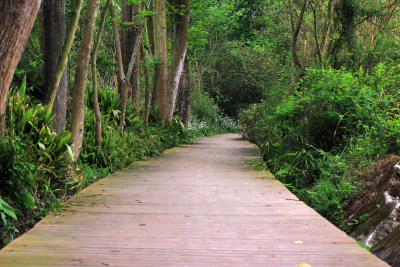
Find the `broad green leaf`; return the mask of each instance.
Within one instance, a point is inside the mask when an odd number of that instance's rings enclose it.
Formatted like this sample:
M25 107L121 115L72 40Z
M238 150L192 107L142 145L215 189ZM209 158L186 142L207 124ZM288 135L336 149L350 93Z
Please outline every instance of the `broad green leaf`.
M73 154L72 150L70 146L66 144L68 152L68 154L69 154L72 161L74 160L73 155Z

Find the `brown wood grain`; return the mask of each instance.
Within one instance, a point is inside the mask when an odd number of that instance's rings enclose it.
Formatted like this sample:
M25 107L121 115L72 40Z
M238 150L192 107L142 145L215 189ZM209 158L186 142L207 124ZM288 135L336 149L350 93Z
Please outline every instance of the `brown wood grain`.
M195 144L169 150L160 157L137 163L94 184L66 203L60 210L49 215L30 231L7 246L0 253L0 266L288 266L296 266L301 263L307 263L313 266L389 266L361 247L353 240L299 200L268 172L250 170L244 162L257 158L257 148L235 135L230 134L200 139Z

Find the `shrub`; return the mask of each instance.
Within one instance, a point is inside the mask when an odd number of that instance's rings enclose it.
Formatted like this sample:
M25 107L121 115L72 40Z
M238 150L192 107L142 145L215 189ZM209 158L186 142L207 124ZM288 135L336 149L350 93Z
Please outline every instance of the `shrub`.
M370 74L361 69L356 72L328 69L309 69L293 93L282 92L283 100L277 104L268 99L240 113L240 121L243 126L244 135L260 146L270 169L282 182L294 185L302 198L321 213L334 221L338 221L343 203L354 188L352 179L348 178L348 171L352 168L360 168L372 162L376 157L388 153L399 153L400 117L398 89L400 85L400 66L389 62L388 64L379 64Z
M55 189L60 189L59 194L66 193L66 190L71 189L72 183L65 174L68 172L68 165L72 160L70 146L72 142L70 133L63 131L58 134L52 132L52 121L51 110L41 105L30 105L30 99L25 93L25 83L23 83L19 89L10 90L6 114L7 135L0 143L0 151L3 155L0 168L2 176L1 182L4 186L4 194L11 197L16 203L23 204L27 209L32 209L35 203L34 198L44 200L48 196L53 194Z

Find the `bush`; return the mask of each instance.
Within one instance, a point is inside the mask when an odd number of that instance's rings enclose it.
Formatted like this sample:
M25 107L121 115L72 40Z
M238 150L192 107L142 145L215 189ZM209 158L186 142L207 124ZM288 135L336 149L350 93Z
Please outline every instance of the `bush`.
M51 111L41 105L30 105L30 99L25 93L25 83L23 83L19 89L10 90L6 114L7 136L0 141L0 151L2 158L0 165L0 171L2 178L0 182L3 186L2 194L10 197L12 200L28 209L32 209L35 204L35 199L43 201L50 195L54 194L56 189L63 189L58 191L58 195L65 193L73 186L69 177L65 176L68 170L68 165L72 159L70 147L72 142L70 133L63 131L58 134L52 132L52 121Z
M282 92L283 100L276 105L268 99L240 113L240 121L243 126L244 135L260 146L270 169L282 182L294 185L302 198L325 216L337 222L344 201L353 189L352 180L348 173L351 168L361 168L372 162L376 157L388 153L399 153L400 117L398 89L400 85L400 66L390 63L380 64L370 74L361 69L356 72L328 69L308 69L293 94Z

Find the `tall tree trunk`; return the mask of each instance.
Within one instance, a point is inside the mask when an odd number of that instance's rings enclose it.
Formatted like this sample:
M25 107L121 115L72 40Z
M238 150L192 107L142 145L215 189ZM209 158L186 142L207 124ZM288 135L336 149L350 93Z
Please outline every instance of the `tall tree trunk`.
M39 8L39 10L37 14L36 23L37 21L39 39L40 49L40 54L43 55L44 55L45 50L44 37L44 28L43 23L44 19L43 14L43 0L42 3L41 8Z
M90 54L93 41L93 34L95 26L96 18L99 6L100 0L90 0L87 7L87 12L85 17L85 21L82 40L80 46L78 58L78 62L73 89L71 129L71 133L73 141L72 145L74 160L76 162L79 156L82 144L84 129L84 100Z
M171 65L169 69L168 80L168 103L167 107L168 117L168 121L171 122L172 121L179 84L180 79L182 72L187 49L188 39L188 31L190 8L190 0L174 0L173 5L177 8L183 8L184 11L182 15L178 13L175 18L175 23L173 26L174 35L173 33L172 54L172 60Z
M0 5L0 83L0 132L2 132L5 126L1 121L2 116L3 117L9 88L16 68L31 32L36 16L40 6L41 0L1 0Z
M153 16L148 16L146 20L146 26L148 41L150 48L151 57L152 56L154 56L154 23Z
M104 27L108 6L109 8L110 0L107 0L107 1L102 11L100 23L99 28L97 35L96 41L93 52L92 59L92 69L93 91L93 102L96 122L95 133L95 144L96 146L100 146L102 137L101 132L101 125L102 119L100 110L99 105L98 97L97 74L97 68L96 64L97 54L100 44L101 40L101 37L103 30Z
M118 81L118 90L120 94L121 108L120 126L122 135L125 123L126 101L127 103L128 87L126 86L125 79L125 75L124 71L122 55L120 39L116 17L114 10L114 5L111 5L109 9L112 19L112 24L115 43L116 55L117 66L118 72L117 71Z
M43 25L45 49L44 54L44 91L46 97L47 90L55 73L58 60L62 50L66 35L65 8L66 0L44 0L43 7ZM67 84L67 72L65 68L62 76L53 106L52 112L54 116L53 128L57 134L58 133L65 128L66 118L68 85Z
M294 65L300 70L302 71L302 66L298 58L296 48L297 50L297 41L300 30L304 15L307 3L307 0L304 0L300 15L298 20L297 25L293 33L292 38L292 45L291 43L292 49L292 57ZM292 17L292 12L291 15Z
M190 94L190 77L187 56L185 58L182 74L180 78L179 88L178 103L178 110L181 117L186 130L188 129L188 127L190 119L191 103Z
M310 4L312 10L313 16L313 22L314 30L313 34L315 42L316 49L316 53L318 57L319 63L322 63L322 56L321 52L320 47L318 36L317 27L317 16L316 11L313 5L314 4Z
M143 67L143 68L145 79L145 98L144 115L143 119L145 123L148 123L149 114L151 101L151 87L150 80L149 71L145 63ZM142 42L141 49L141 57L142 61L146 62L146 56L143 44Z
M161 124L164 123L167 117L167 98L168 76L168 45L167 38L166 15L166 4L165 0L154 0L154 14L153 18L154 22L154 56L159 61L155 64L154 77L154 81L153 85L154 89L154 95L159 114Z
M56 69L49 85L47 89L47 93L45 103L46 106L52 107L54 103L61 80L68 63L68 57L71 49L75 34L82 6L82 0L76 0L74 6L71 20L69 30L64 43L61 54L57 62Z
M321 52L324 58L326 57L328 52L329 48L327 50L329 39L329 38L332 26L332 12L333 0L330 0L328 1L326 18L325 20L322 32L321 43Z
M132 96L133 102L135 105L136 112L139 112L140 108L141 91L140 88L140 62L141 54L139 51L136 56L136 58L130 83L131 83L132 87ZM138 46L140 50L142 41L140 38ZM138 34L142 34L141 30L140 32L139 30Z
M141 12L141 3L135 4L129 4L125 2L122 2L121 17L122 23L127 22L131 25L127 26L122 26L121 37L121 44L124 69L127 70L129 65L131 56L134 50L136 40L139 34L142 34L141 25L141 19L137 17ZM132 98L137 110L139 110L140 106L140 53L136 53L135 63L129 83L130 84L132 93L128 94L128 98Z

